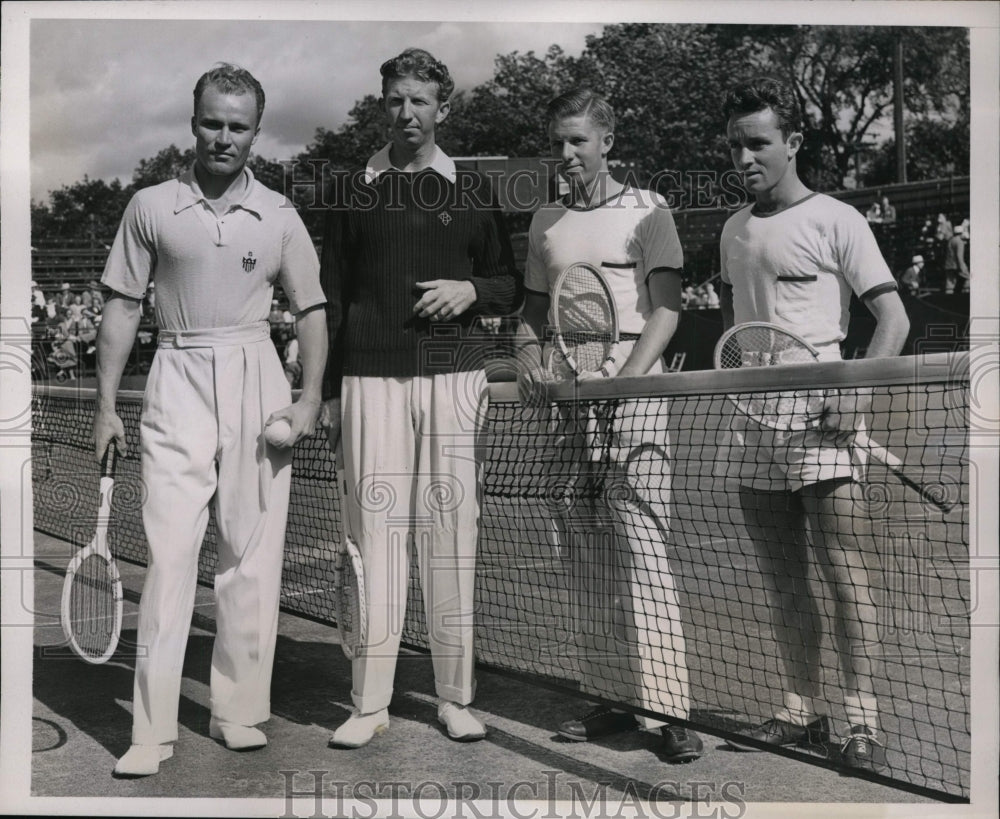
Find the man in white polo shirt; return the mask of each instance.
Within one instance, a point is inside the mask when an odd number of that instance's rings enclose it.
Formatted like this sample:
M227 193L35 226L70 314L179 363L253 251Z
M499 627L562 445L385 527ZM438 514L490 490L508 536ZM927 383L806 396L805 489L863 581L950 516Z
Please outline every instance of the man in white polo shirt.
M140 606L131 749L116 763L117 776L149 776L173 753L183 660L193 606L199 552L214 497L218 530L217 631L212 661L210 735L236 751L262 747L267 738L255 725L270 717L269 693L277 624L282 557L290 481L291 448L277 448L264 441L264 426L282 418L291 426L291 443L313 432L318 414L327 340L317 255L301 219L286 198L258 183L245 165L258 131L265 98L259 83L244 69L221 63L201 77L194 90L195 165L178 178L137 192L128 205L101 279L112 291L105 307L98 342L98 403L93 432L98 459L113 439L120 453L126 450L124 427L115 407L116 393L135 337L148 284L156 276L159 347L148 377L140 429L144 526L149 546L149 563ZM270 339L267 317L275 281L279 281L297 316L303 374L302 395L293 405L280 360Z

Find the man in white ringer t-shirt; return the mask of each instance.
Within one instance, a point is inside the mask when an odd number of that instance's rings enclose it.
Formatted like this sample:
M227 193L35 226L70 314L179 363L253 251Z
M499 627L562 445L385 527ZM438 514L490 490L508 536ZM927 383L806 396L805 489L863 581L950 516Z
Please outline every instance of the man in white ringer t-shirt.
M217 628L212 661L210 735L235 751L264 747L267 738L255 725L268 719L291 469L291 447L272 447L262 436L266 425L283 418L291 427L291 443L313 432L318 417L327 338L316 251L299 216L285 197L261 185L245 166L259 130L265 95L255 77L237 66L219 64L200 78L194 90L192 129L197 144L195 165L176 179L139 191L128 205L101 279L113 291L104 309L97 346L98 402L93 431L97 457L101 457L113 438L120 453L126 450L124 428L115 406L118 388L137 330L147 286L155 276L159 346L147 379L140 430L144 528L149 545L149 563L140 605L131 748L115 765L118 776L150 776L174 751L183 660L194 602L198 557L214 497L218 529ZM266 320L275 282L280 282L297 316L303 374L302 396L294 405Z
M745 521L760 558L783 669L783 707L748 735L759 741L777 746L826 742L829 728L822 692L820 649L822 625L818 602L808 586L809 565L815 562L835 604L833 621L849 734L842 744L842 760L849 765L876 770L885 766L885 751L879 739L872 662L866 650L878 644L877 609L872 599L864 552L872 548L870 522L857 508L861 493L853 461L852 434L870 405L870 395L850 392L843 407L831 397L819 430L785 433L764 429L743 417L733 418L731 431L736 445L730 463L736 467ZM796 154L804 141L794 92L780 81L762 78L734 87L724 104L732 160L754 202L729 218L721 236L722 311L726 327L751 321L770 321L800 335L820 350L820 360L837 360L846 334L852 292L863 300L878 321L867 357L898 356L910 326L892 275L863 216L852 207L806 187L797 175ZM729 745L746 751L754 748L730 741Z
M624 401L616 407L611 446L612 474L604 479L609 490L595 515L608 518L607 537L595 536L597 521L569 511L557 524L572 542L573 593L581 616L577 633L582 691L686 720L691 700L677 592L667 556L670 490L669 445L664 420L637 402ZM600 268L614 295L621 335L619 371L604 373L605 378L663 372L662 354L677 327L681 305L682 249L670 210L660 195L620 183L609 174L607 158L614 141L615 114L606 100L588 89L577 89L551 100L546 111L551 152L570 188L566 197L541 207L531 221L526 269L524 319L534 336L519 352L527 376L549 358L546 350L540 361L531 341L544 338L545 324L551 325L550 296L559 274L574 262L586 262ZM701 738L685 728L599 705L579 718L561 723L558 733L568 740L587 741L639 727L662 730L662 757L669 762L689 762L701 756ZM563 417L562 423L575 428L574 418ZM624 634L611 624L624 623Z

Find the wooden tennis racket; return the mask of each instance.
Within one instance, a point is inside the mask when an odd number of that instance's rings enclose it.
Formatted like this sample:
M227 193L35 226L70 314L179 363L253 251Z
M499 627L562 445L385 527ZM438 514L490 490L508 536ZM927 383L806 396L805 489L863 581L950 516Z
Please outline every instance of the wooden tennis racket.
M84 661L94 664L104 663L114 654L120 637L123 609L123 590L117 565L108 545L107 534L111 511L111 498L114 485L117 453L115 444L112 440L102 460L100 483L100 497L95 535L91 542L71 559L64 580L61 603L61 624L66 638L72 650Z
M781 365L817 361L819 357L818 350L796 334L769 322L748 322L731 327L718 341L714 353L715 369L730 369ZM738 411L762 426L783 431L799 431L819 428L826 409L827 393L821 389L757 392L750 391L730 394L726 397ZM955 502L910 476L903 461L883 446L871 440L863 430L854 430L852 443L891 471L899 480L941 511L947 513L954 507Z
M620 368L618 312L614 296L605 278L598 268L588 263L579 262L570 265L560 273L552 289L553 344L548 365L555 378L565 380L591 373L600 373L606 377L614 377ZM564 439L565 447L579 446L579 431L584 434L585 458L571 457L566 459L568 469L563 477L565 485L573 488L574 494L580 489L583 463L588 461L596 463L605 460L612 434L612 417L607 410L609 404L581 403L574 411L577 417L569 416L563 419L569 430ZM565 555L569 544L560 542L566 538L563 522L553 522L551 542L555 542L557 554Z
M556 280L552 293L555 349L560 353L553 358L553 372L565 376L567 369L573 376L601 371L606 375L615 375L620 365L617 359L619 336L618 315L613 294L603 276L597 268L587 263L574 263L565 269Z
M340 500L342 531L339 546L335 555L334 568L335 615L343 652L348 659L354 659L367 640L368 622L364 567L360 552L349 531L347 505L348 490L343 468L338 466L336 479ZM338 464L342 464L342 459L338 454Z

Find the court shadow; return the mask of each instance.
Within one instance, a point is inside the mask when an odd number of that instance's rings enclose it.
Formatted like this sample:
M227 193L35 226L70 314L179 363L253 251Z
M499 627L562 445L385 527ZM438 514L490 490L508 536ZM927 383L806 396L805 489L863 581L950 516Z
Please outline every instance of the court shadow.
M129 709L133 694L134 668L134 652L128 648L135 645L135 629L122 631L119 652L109 661L100 665L87 664L68 652L50 647L36 647L34 654L32 690L34 698L54 715L53 722L66 732L71 741L74 734L82 733L97 742L116 758L128 750L131 743L132 716ZM182 695L179 704L178 722L193 732L207 735L210 714L206 707ZM194 635L189 638L184 673L185 678L195 669L210 662L212 641L210 637Z

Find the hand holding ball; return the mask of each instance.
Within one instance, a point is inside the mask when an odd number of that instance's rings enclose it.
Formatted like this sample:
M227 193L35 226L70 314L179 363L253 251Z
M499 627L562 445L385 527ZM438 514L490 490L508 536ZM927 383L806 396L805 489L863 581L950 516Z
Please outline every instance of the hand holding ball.
M265 427L264 436L267 442L273 446L280 448L288 447L292 441L292 432L290 424L285 419L278 419Z

